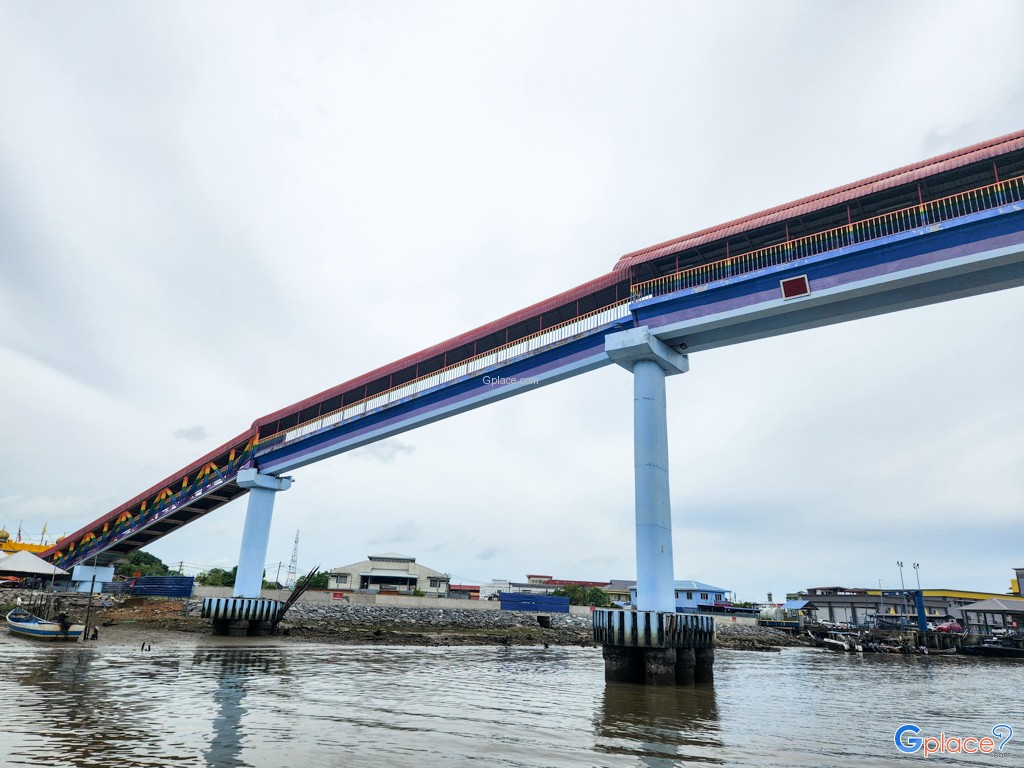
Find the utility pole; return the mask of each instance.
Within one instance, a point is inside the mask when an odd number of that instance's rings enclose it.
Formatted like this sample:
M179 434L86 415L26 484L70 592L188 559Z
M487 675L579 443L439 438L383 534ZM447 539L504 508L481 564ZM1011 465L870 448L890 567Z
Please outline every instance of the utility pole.
M900 621L901 627L903 623L903 614L906 613L906 600L905 585L903 575L903 561L896 561L900 571L901 587L901 600L902 604L900 610L901 612Z

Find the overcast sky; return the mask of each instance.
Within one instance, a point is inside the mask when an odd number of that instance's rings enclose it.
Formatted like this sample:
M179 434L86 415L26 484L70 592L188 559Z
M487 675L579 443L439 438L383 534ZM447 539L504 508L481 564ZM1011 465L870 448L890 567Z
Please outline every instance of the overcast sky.
M1024 5L1017 2L602 3L598 2L274 3L0 2L0 525L32 535L70 533L246 429L255 418L608 271L626 252L1024 127L1024 52L1005 35L1024 28ZM910 585L918 562L922 586L1006 591L1013 566L1024 565L1020 520L1024 499L1024 292L1013 290L695 355L689 373L669 379L669 429L676 577L706 580L754 601L817 585L899 586L898 559ZM288 564L298 529L300 569L346 565L375 552L399 551L469 584L536 573L590 580L635 577L630 376L612 366L296 471L293 489L277 497L267 575ZM191 572L237 564L245 500L233 503L151 546L150 552Z

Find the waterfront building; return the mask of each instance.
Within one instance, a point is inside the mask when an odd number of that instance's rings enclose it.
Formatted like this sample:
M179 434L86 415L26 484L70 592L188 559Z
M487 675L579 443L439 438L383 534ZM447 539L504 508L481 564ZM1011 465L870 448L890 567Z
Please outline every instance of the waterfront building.
M637 582L634 580L628 580L612 579L604 589L612 602L630 602L630 590L635 587Z
M1018 596L1024 595L1024 567L1019 567L1014 569L1014 576L1011 580L1010 589L1010 594Z
M480 587L480 600L490 599L496 600L501 593L539 594L543 595L550 594L555 588L539 582L515 582L505 579L494 579Z
M566 579L556 579L550 578L544 583L553 589L558 589L576 585L589 589L595 587L604 590L608 587L609 582L605 581L590 581Z
M961 610L964 618L963 627L973 634L1018 633L1024 628L1024 598L1013 596L1004 596L979 601L963 606Z
M431 597L448 597L450 579L448 575L417 563L415 557L394 553L377 554L369 555L367 560L331 569L328 580L328 589L334 590L368 592L386 594L411 594L416 591Z
M727 597L730 590L720 587L693 580L678 580L674 581L676 613L709 613L722 612L731 605ZM636 604L636 585L630 588L630 603Z
M492 579L490 583L480 586L480 599L496 599L500 593L549 595L559 589L574 585L578 585L587 588L597 587L607 592L613 601L619 599L628 599L628 587L623 591L622 585L635 585L635 581L614 580L610 581L592 581L573 579L556 579L548 575L528 574L526 582L514 582L502 579ZM620 596L613 596L610 587L614 584L618 585L618 590L615 594Z
M480 600L480 586L461 584L449 584L448 590L448 597L455 599Z
M791 603L804 601L808 604L800 608L808 618L836 623L847 623L857 625L874 623L877 619L897 623L917 624L917 611L912 597L895 594L900 590L885 590L836 586L810 588L787 596ZM962 609L974 602L1005 596L994 593L949 589L922 589L926 621L936 623L952 620L963 620ZM902 590L908 593L912 590Z

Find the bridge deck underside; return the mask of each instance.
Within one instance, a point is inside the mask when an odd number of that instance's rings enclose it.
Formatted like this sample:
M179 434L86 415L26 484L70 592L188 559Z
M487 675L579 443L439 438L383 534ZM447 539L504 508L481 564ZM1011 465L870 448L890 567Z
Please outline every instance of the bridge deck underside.
M108 564L135 550L139 549L247 493L247 489L240 488L235 482L231 481L173 511L149 525L131 533L97 555L97 564Z

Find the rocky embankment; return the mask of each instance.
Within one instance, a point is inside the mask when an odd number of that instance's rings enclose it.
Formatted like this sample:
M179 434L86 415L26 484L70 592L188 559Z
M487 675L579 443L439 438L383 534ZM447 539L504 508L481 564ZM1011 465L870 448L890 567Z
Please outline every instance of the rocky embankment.
M295 604L278 627L280 632L289 636L347 643L434 645L533 645L545 643L552 645L592 645L591 618L566 614L547 614L549 627L540 626L537 614L512 611L487 611L455 608L445 609L349 605Z
M291 607L278 627L278 635L290 639L365 645L592 645L591 621L589 617L564 614L547 614L550 627L540 626L537 614L511 611L489 611L457 608L433 609L364 605L330 605L297 603ZM148 601L142 602L126 601L123 605L100 610L95 614L102 635L105 627L122 633L134 626L141 630L163 630L210 633L210 622L200 617L201 601Z
M723 622L716 627L716 647L723 648L757 651L778 651L783 647L795 647L813 645L812 641L805 636L795 636L781 630L768 627L762 627L728 623Z

